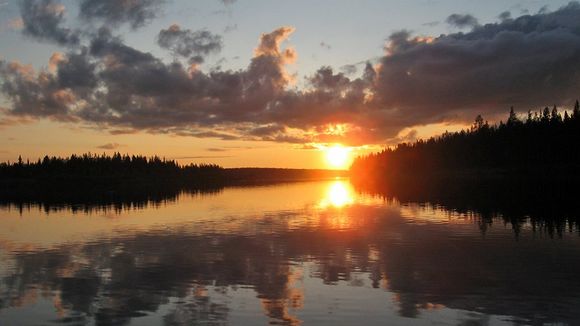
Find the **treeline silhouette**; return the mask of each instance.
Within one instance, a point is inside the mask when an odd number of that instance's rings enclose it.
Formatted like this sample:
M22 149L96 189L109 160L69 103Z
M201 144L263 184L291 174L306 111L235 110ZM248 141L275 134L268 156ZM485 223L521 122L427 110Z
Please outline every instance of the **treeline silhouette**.
M577 100L571 115L566 110L563 115L555 106L551 109L547 107L539 112L528 112L526 119L519 119L512 106L507 121L492 126L479 115L470 129L451 133L447 132L440 136L414 142L400 144L393 148L387 148L380 152L357 158L351 166L352 176L360 181L386 181L399 178L425 178L442 177L465 178L473 177L530 178L577 177L580 166L580 105Z
M513 225L519 225L518 221L522 221L536 216L547 225L555 225L557 230L572 222L577 223L580 212L576 204L580 191L580 105L577 100L571 115L566 111L562 114L556 107L546 108L539 112L528 112L527 117L520 119L512 108L506 121L492 126L479 115L470 129L404 144L356 159L351 168L351 180L359 191L379 195L385 198L394 198L404 203L425 203L461 212L476 212L487 217L500 216Z
M209 178L218 176L223 167L213 164L198 164L180 165L174 160L168 160L157 156L147 157L139 155L122 155L118 152L110 156L103 154L99 155L88 153L80 155L74 155L64 158L47 156L34 162L24 162L20 155L17 162L0 163L0 175L7 178L50 177L74 178L91 177L109 177L113 178L140 177L152 178L157 177L180 177Z
M0 163L0 205L13 204L40 203L48 207L81 203L93 206L138 206L148 202L157 202L174 198L183 190L216 192L222 185L222 176L223 168L214 164L198 164L180 165L175 161L154 156L148 157L137 155L123 155L116 153L110 156L105 154L100 155L88 153L63 158L46 156L33 162L24 161L20 156L16 162Z
M158 201L164 198L175 198L181 191L196 192L216 192L226 186L232 186L325 179L346 175L345 171L267 168L245 168L227 169L215 164L193 164L182 165L175 161L155 156L149 157L116 153L112 155L87 153L63 158L46 156L33 162L24 161L20 156L16 162L0 163L0 203L22 204L32 202L54 205L72 203L84 203L100 205L154 201Z

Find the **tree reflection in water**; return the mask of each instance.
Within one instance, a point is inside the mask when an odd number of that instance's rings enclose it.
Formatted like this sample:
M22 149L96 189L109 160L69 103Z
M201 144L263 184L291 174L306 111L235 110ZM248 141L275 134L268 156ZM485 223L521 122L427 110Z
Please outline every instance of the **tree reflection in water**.
M1 239L0 324L27 324L25 314L34 313L41 301L49 301L52 307L47 319L35 323L55 321L74 324L94 323L100 325L145 324L154 317L168 325L208 324L264 324L298 325L304 321L338 324L364 320L368 324L400 323L413 324L443 318L447 323L492 324L498 317L527 324L560 323L579 324L580 273L580 242L575 230L563 230L559 239L533 229L529 221L520 223L517 240L506 223L490 223L484 235L480 230L481 216L476 213L458 214L451 210L418 204L401 206L396 200L357 195L345 180L242 190L275 196L288 186L305 195L300 205L277 211L255 207L239 215L222 214L230 227L223 232L208 220L193 219L173 225L88 237L82 241L63 241L49 246L34 246L16 241ZM67 222L53 215L43 217L57 223ZM160 206L155 213L163 216L165 207ZM173 205L186 204L181 196ZM199 197L198 205L210 199ZM119 219L129 213L120 210Z

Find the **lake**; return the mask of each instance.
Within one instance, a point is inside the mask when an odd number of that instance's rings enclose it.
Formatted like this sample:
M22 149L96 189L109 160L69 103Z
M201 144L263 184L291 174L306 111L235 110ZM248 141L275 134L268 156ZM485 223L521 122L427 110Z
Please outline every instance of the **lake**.
M227 188L207 193L182 193L152 200L105 205L4 204L0 208L0 325L288 325L542 325L547 324L580 325L580 233L571 216L543 220L525 216L514 219L501 212L488 213L418 202L400 202L395 198L357 192L347 179L250 187Z

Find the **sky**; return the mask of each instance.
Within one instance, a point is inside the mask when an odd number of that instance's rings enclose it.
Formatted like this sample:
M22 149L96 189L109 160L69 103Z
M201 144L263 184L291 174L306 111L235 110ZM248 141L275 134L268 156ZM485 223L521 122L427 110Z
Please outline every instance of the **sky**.
M340 145L347 150L349 158L400 143L468 127L479 113L492 122L504 119L512 105L521 114L555 104L566 110L577 97L580 84L580 3L563 1L382 0L353 1L203 0L0 0L0 161L23 159L35 160L46 155L66 156L83 153L123 153L161 156L184 163L216 163L226 167L268 167L321 168L330 167L327 154Z

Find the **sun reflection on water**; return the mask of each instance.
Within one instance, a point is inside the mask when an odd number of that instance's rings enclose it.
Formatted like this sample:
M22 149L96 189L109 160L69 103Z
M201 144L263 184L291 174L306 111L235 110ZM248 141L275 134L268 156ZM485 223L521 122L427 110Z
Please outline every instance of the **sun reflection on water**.
M352 204L354 201L354 192L352 188L348 182L343 180L337 180L329 185L326 191L325 196L320 203L320 207L325 208L331 206L336 208L340 208Z

